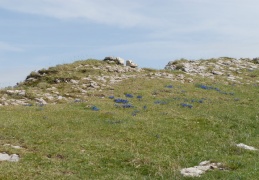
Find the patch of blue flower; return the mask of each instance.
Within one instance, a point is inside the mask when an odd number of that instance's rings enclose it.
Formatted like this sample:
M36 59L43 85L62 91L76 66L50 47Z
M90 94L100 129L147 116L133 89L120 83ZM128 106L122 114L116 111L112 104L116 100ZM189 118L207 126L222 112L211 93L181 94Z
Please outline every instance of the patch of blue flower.
M183 103L179 104L183 107L186 107L191 109L193 106L194 105Z
M138 94L137 99L141 100L142 98L143 97L139 95Z
M127 104L129 101L125 99L114 99L114 102L118 103Z
M174 87L172 85L168 85L164 87L169 88L170 88L170 89Z
M124 95L128 98L132 98L135 97L131 94L126 94Z
M109 96L109 99L114 99L114 96Z
M205 99L206 98L201 98L203 99L192 99L191 102L194 103L203 103Z
M94 111L99 111L100 109L95 106L93 106L90 108Z
M197 87L198 87L205 90L214 90L222 94L229 95L234 95L234 93L232 92L228 92L230 93L222 91L218 88L212 86L202 85L197 85Z
M125 108L133 108L134 106L130 104L123 104L122 107Z

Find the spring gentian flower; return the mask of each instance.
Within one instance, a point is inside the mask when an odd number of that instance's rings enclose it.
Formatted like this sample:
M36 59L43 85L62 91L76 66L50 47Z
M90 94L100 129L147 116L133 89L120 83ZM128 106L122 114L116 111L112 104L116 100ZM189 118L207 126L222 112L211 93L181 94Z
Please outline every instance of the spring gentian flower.
M91 109L94 111L99 111L100 109L95 106L94 105Z
M125 94L125 96L129 98L133 98L133 95L131 94Z

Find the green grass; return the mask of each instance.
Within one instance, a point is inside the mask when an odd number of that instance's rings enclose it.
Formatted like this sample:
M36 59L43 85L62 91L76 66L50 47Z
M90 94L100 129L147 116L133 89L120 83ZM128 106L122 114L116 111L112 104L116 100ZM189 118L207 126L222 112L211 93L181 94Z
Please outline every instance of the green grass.
M218 82L196 78L194 83L184 84L167 80L156 79L150 80L140 78L127 80L115 86L114 91L105 91L106 98L100 98L92 96L87 98L88 102L53 105L25 107L0 107L0 144L20 145L24 148L19 150L4 146L0 146L0 152L15 153L20 155L21 159L18 163L0 162L0 179L196 179L194 178L184 178L180 173L181 168L194 166L205 160L209 160L223 163L226 171L214 170L203 175L198 179L257 179L259 175L259 151L252 152L238 148L234 144L243 143L259 148L259 87L255 85L228 85ZM113 100L108 98L109 94L126 100L124 93L131 93L135 98L127 98L134 107L126 109L114 106ZM200 89L197 84L209 85L220 89L222 91ZM182 107L181 103L192 104L192 108ZM98 107L100 111L91 110L92 105ZM143 96L142 100L137 99L138 94ZM167 85L173 85L173 88L166 88ZM198 101L204 98L202 104ZM156 101L163 102L155 105ZM235 94L225 94L221 92L232 93Z

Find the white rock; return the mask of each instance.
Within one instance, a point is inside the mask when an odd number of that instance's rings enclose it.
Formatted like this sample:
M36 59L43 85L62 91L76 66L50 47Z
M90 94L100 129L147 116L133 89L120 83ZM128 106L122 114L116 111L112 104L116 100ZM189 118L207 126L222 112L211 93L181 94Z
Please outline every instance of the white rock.
M15 149L21 149L23 148L19 146L15 146L10 144L5 144L2 146L9 146Z
M205 161L201 162L198 166L196 166L188 168L184 168L181 170L181 174L184 176L189 177L199 177L204 173L209 170L214 169L219 169L221 168L219 167L223 165L220 163L212 163L209 161Z
M199 176L205 172L206 171L203 171L195 167L190 167L192 168L185 168L181 170L181 174L184 176L193 177L201 177Z
M222 75L225 74L219 71L213 71L211 72L215 75Z
M124 65L124 59L120 58L122 57L117 57L116 60L117 60L117 64L122 65Z
M5 153L0 153L0 161L5 161L14 162L18 162L20 158L19 157L17 154L13 154L9 155Z
M126 66L128 66L134 68L138 67L137 63L136 65L132 60L127 60L126 62Z
M211 163L209 162L211 161L204 161L200 163L199 166L205 166Z
M254 151L259 150L251 146L246 145L242 143L240 143L235 146L248 150L250 150Z
M79 81L71 79L70 82L74 84L78 84L79 82Z
M58 100L62 100L64 98L62 96L58 96L57 98Z
M41 104L46 105L48 103L42 98L35 98L35 100Z

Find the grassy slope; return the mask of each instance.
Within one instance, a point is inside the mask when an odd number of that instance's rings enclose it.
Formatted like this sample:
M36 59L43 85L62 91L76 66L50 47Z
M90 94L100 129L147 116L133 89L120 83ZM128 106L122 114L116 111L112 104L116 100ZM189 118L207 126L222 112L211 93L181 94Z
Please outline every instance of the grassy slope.
M18 150L5 146L0 146L0 152L15 153L21 155L21 160L17 163L0 162L0 168L1 172L0 179L131 179L188 179L180 175L181 168L194 166L205 160L210 160L223 163L227 171L212 171L203 175L200 179L255 179L259 177L258 164L259 153L236 148L235 143L244 143L259 148L259 87L252 85L225 85L219 81L217 83L197 78L194 83L184 84L167 80L152 80L140 79L128 80L116 86L114 92L110 94L118 98L125 98L124 93L133 93L134 98L127 98L134 107L127 109L115 107L113 100L108 98L88 97L88 102L55 105L24 107L1 107L0 112L1 131L0 140L1 144L23 145L24 149ZM204 83L219 88L221 92L214 90L205 90L197 87L197 83ZM98 107L101 111L91 111L92 104ZM181 103L191 104L194 108L182 107ZM137 94L143 96L142 100L136 99ZM173 85L173 88L166 88L165 85ZM155 100L161 104L154 104ZM258 75L258 71L253 73Z

